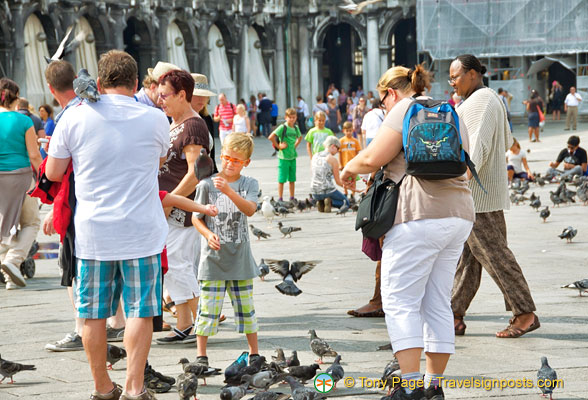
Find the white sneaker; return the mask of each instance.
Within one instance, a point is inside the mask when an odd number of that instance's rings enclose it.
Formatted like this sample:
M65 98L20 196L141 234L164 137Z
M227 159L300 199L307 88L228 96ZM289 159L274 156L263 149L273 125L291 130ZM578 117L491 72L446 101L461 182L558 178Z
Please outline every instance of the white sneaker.
M14 284L21 287L25 287L26 283L24 278L20 272L20 270L14 265L10 263L0 264L0 270L6 274Z
M6 284L6 290L13 290L21 288L14 283L10 281L7 281Z

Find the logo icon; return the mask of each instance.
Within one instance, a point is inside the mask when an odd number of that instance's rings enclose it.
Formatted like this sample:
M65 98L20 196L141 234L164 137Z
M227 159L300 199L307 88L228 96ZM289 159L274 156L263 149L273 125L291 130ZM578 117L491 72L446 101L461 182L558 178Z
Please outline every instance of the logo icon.
M321 393L325 393L329 392L333 389L334 385L334 381L330 374L324 373L320 373L322 374L317 375L314 380L314 385L317 392Z

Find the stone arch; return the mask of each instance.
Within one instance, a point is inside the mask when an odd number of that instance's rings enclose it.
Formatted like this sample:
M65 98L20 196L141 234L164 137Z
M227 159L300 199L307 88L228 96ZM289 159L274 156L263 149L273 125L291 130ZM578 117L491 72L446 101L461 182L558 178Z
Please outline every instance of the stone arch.
M353 28L360 38L361 46L364 47L367 45L366 28L358 19L347 15L340 15L336 16L330 16L319 22L313 34L312 41L313 48L316 49L321 48L325 38L328 28L332 25L336 25L342 23L347 23Z
M126 22L127 25L123 32L123 39L126 51L137 61L139 69L139 76L146 74L148 68L152 67L155 54L155 49L152 45L154 38L152 27L143 20L133 15L131 15Z
M388 46L390 42L391 37L397 25L402 19L402 9L388 10L384 15L385 17L383 22L384 22L380 30L379 38L381 46Z
M227 20L226 15L224 18L220 18L215 21L213 25L217 27L221 34L226 49L239 48L238 35L233 34L233 33L227 24L223 21ZM211 28L212 30L212 25Z

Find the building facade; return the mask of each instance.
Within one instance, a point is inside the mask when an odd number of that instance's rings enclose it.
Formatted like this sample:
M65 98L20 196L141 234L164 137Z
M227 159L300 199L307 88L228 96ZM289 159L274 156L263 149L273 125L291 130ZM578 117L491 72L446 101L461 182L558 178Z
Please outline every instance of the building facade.
M416 61L416 37L415 0L387 0L368 6L355 16L338 7L343 3L338 0L87 0L0 0L0 75L10 77L19 83L22 93L35 105L50 101L51 97L44 81L45 58L53 54L70 26L76 23L72 36L77 47L63 57L77 68L86 68L94 77L97 73L97 60L102 53L111 49L121 49L130 53L138 62L141 77L159 61L167 61L194 72L208 75L213 90L226 93L232 103L263 91L278 102L279 109L294 104L297 94L311 102L317 94L324 94L329 82L344 88L363 86L365 91L374 89L381 74L394 64L414 65Z

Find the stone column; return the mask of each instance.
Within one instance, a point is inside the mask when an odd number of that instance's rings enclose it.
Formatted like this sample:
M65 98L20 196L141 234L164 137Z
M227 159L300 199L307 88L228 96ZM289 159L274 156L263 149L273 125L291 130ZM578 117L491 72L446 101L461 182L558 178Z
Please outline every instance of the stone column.
M14 48L12 64L12 76L14 80L20 87L20 92L24 95L26 95L26 71L25 56L24 33L24 20L22 4L11 4L10 9L12 15L12 19ZM10 75L10 71L6 71Z
M392 67L391 62L391 51L392 47L390 46L380 45L379 49L380 51L380 75L382 75L385 71L391 67Z
M311 93L308 99L305 99L310 108L312 103L314 104L316 96L324 92L322 86L322 59L325 48L313 48L312 52L310 72L310 91Z
M248 19L244 19L242 22L240 38L239 76L237 88L238 90L238 98L248 99L250 95L250 75L249 63L250 65L249 56L249 40L248 33L249 23Z
M367 60L364 60L364 73L367 66L367 84L364 85L364 90L366 93L370 90L375 90L380 74L380 61L378 43L379 43L378 30L378 16L373 14L367 16Z
M274 22L275 25L276 55L274 59L274 99L280 110L284 110L287 107L286 90L285 82L286 78L285 52L284 45L283 18L276 18Z
M362 85L364 93L365 96L369 90L373 90L372 89L368 89L369 81L369 68L367 64L368 63L367 54L367 48L363 46L362 46L357 49L362 52Z
M159 7L158 7L156 11L156 17L158 20L159 26L156 33L157 36L154 41L156 56L157 60L165 60L170 61L168 58L168 46L176 45L173 43L167 43L167 30L170 23L170 14L169 10Z
M299 78L300 86L300 93L294 93L295 97L299 94L304 98L307 103L312 102L311 98L312 98L311 82L306 78L311 76L310 51L310 41L308 28L307 24L300 21L298 27L300 63L300 80Z
M208 42L208 37L209 31L213 23L213 17L207 14L201 14L197 31L198 62L196 72L206 75L210 82L210 50Z
M112 39L112 43L115 49L121 50L125 49L123 33L127 25L124 13L122 9L118 7L114 6L109 6L113 8L111 8L111 15L115 23L110 25L110 34Z

